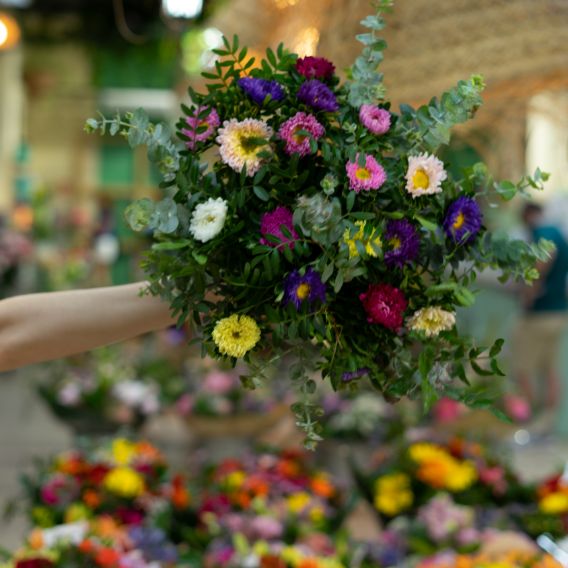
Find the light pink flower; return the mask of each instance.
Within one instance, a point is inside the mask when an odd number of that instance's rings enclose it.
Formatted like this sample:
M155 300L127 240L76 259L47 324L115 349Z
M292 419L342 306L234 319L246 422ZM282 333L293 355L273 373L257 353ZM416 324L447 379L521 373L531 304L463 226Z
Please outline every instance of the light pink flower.
M360 107L359 116L361 123L372 133L378 135L385 134L390 129L391 123L391 118L390 113L386 110L378 107L377 105L365 104Z
M206 376L202 387L205 392L212 394L221 395L225 394L235 387L235 378L232 374L219 371L212 371Z

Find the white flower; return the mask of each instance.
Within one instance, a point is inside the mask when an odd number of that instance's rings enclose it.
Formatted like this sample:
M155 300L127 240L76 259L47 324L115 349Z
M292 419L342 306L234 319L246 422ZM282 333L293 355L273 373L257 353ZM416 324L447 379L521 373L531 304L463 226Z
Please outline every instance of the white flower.
M205 203L201 203L196 206L192 214L189 231L195 239L202 242L206 242L210 240L220 233L224 226L228 210L226 201L221 198L214 199L210 198Z
M408 169L406 175L407 182L406 187L407 191L415 198L422 195L439 193L442 191L441 184L448 176L444 168L443 162L435 156L424 153L417 156L413 156L409 157Z

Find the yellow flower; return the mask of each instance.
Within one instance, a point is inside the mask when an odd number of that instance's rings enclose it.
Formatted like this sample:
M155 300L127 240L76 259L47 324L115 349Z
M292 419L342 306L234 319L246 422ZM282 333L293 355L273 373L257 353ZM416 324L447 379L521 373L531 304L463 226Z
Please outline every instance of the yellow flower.
M131 468L123 466L121 466L110 471L105 477L103 482L106 489L115 494L127 498L133 498L138 496L143 493L145 486L143 477L137 472Z
M88 507L81 503L72 503L67 509L65 513L65 523L72 523L89 519L91 515L91 513Z
M410 330L423 332L428 337L437 336L440 332L452 329L455 325L456 321L455 314L438 307L426 307L417 311L408 319L407 324Z
M410 487L410 479L405 473L392 473L381 476L377 479L375 487L375 498L374 502L376 509L380 512L389 516L394 516L411 507L413 500L413 494Z
M128 465L136 455L136 445L128 440L123 438L118 438L113 441L112 446L112 456L115 462L119 465Z
M288 508L292 513L299 514L310 504L311 498L309 494L305 492L300 492L295 494L288 497L287 502Z
M222 354L237 358L242 357L255 346L260 339L260 330L257 324L250 316L234 314L229 317L219 320L216 324L212 334L213 340Z
M454 464L451 468L445 481L445 485L447 489L453 492L458 492L463 491L470 487L477 479L477 471L473 463L466 461L460 463L456 460L454 460Z
M344 242L348 245L349 251L349 258L353 258L359 256L359 252L356 243L360 241L363 245L367 254L372 257L377 257L376 248L380 248L382 244L380 237L375 234L376 230L374 227L366 239L365 234L366 221L356 221L355 224L358 228L358 230L351 238L350 233L350 229L346 229L343 236Z
M429 443L423 442L414 444L409 449L409 455L412 460L418 463L428 460L429 461L435 459L444 459L450 455L440 446Z
M225 482L229 490L233 490L238 489L242 486L246 479L246 474L242 471L235 471L228 474L225 478Z
M42 506L38 506L33 508L31 512L33 523L40 528L48 528L54 526L55 522L52 511L47 507Z
M562 514L568 512L568 494L559 492L557 493L552 493L545 496L539 503L539 508L543 513L555 515Z
M324 509L320 506L316 506L311 509L309 513L310 520L315 524L317 524L324 520L325 516Z

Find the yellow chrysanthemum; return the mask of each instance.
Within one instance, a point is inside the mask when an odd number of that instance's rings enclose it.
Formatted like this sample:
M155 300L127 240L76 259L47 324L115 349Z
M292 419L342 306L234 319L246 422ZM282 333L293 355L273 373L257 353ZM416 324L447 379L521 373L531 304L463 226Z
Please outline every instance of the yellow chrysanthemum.
M257 324L250 316L234 314L229 317L219 320L216 324L212 334L213 340L221 353L227 355L238 358L242 357L255 346L260 339L260 330Z
M113 441L111 450L113 459L117 465L128 465L132 460L135 456L137 452L136 445L128 440L123 438L118 438Z
M451 329L455 326L456 320L455 314L438 307L427 307L416 311L407 321L408 328L414 331L421 331L428 337L436 336L442 331L446 331Z
M245 167L247 176L253 176L260 168L265 159L258 156L260 152L270 151L269 140L273 134L273 129L261 120L249 118L239 122L236 118L224 122L223 127L219 129L219 134L216 140L220 147L220 153L222 161L234 170L240 173ZM260 142L264 140L264 145Z
M116 495L127 498L133 498L138 496L144 492L145 486L143 477L137 472L130 467L121 466L112 470L105 476L103 484L107 490Z
M375 248L380 248L382 244L380 237L375 235L376 229L373 228L371 232L367 238L365 238L365 234L366 221L356 221L355 224L358 228L357 232L351 238L349 229L345 230L343 237L344 242L348 245L349 251L349 257L352 258L359 256L359 252L356 243L361 242L365 248L367 254L372 257L378 257Z
M477 471L474 464L468 461L460 462L455 460L445 481L445 487L452 492L459 492L468 489L477 479Z
M568 511L568 494L564 493L556 492L558 493L551 493L545 496L539 503L539 508L543 513L555 515L567 513Z
M380 512L389 516L394 516L407 509L413 504L413 494L410 487L410 479L405 473L393 473L381 476L377 479L375 487L375 497L374 502L376 509Z

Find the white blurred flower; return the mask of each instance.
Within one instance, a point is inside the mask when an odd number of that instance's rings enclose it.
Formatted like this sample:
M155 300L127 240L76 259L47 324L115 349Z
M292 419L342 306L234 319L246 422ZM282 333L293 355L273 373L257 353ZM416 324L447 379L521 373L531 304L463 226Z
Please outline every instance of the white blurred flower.
M76 406L79 402L82 394L81 389L77 383L71 382L67 382L57 394L57 398L59 403L64 406Z
M126 380L116 383L113 387L113 394L116 399L131 408L137 407L141 407L146 399L151 395L151 387L147 384L138 380Z
M210 240L220 233L224 226L228 210L226 201L221 198L214 199L210 197L206 202L198 204L195 208L192 214L189 230L195 239L201 242L206 242Z

